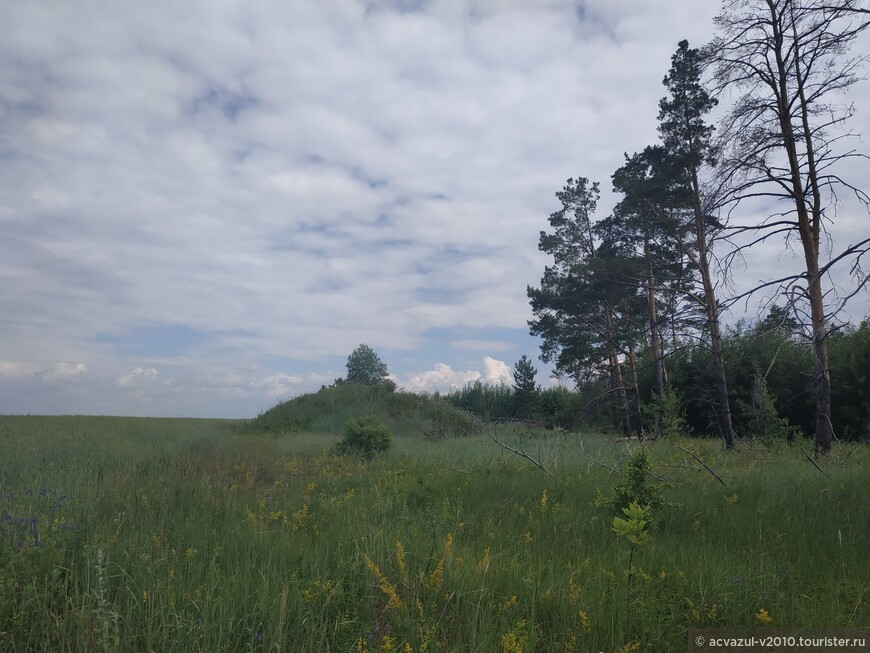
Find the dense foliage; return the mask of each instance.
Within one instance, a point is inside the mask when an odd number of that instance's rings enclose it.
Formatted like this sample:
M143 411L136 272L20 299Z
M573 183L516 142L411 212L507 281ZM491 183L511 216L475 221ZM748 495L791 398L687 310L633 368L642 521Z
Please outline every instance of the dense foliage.
M394 383L388 379L388 367L374 350L366 344L360 344L348 357L346 365L347 369L347 377L336 382L354 383L368 385L386 385L392 389L396 388Z
M788 326L777 325L776 318L782 312L775 308L768 317L755 323L740 322L722 335L734 427L738 439L787 440L800 436L812 437L815 424L814 363L812 345L793 333ZM714 431L717 418L712 363L704 345L683 340L666 359L669 385L665 395L657 395L654 360L649 346L639 350L637 358L638 388L642 405L646 436L690 434L704 436ZM848 327L831 336L832 399L834 432L840 440L870 440L870 319L856 327ZM591 427L605 430L620 429L620 402L608 399L608 378L594 378L579 384L574 392L562 387L536 389L535 410L525 418L568 429ZM507 385L491 386L476 382L444 396L453 405L487 419L504 420L516 418L516 391Z
M336 446L337 453L344 455L358 455L364 458L370 459L389 450L392 444L393 435L375 415L349 419L346 423L344 429L344 436Z

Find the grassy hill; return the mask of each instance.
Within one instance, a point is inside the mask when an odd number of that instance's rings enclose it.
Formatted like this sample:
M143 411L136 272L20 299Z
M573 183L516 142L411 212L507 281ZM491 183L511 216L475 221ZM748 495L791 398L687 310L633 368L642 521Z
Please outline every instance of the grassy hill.
M392 391L382 386L350 384L325 388L281 403L260 415L246 426L244 432L252 433L284 434L298 432L340 433L346 421L351 418L369 415L377 416L396 436L420 436L432 439L467 436L479 432L476 420L439 398L404 392Z

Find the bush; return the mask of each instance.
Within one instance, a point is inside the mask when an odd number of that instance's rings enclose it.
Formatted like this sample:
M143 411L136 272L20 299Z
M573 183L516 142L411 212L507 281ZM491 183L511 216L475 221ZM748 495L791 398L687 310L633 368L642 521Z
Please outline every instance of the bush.
M647 478L651 473L652 467L645 449L639 448L633 453L624 466L622 483L615 487L611 496L607 497L599 494L595 501L596 507L604 508L616 516L621 516L625 508L629 508L634 502L640 506L654 510L660 508L664 503L663 495L664 487L660 484L651 484ZM655 520L651 515L647 515L647 521L651 526L655 526Z
M376 416L367 416L366 417L352 418L345 423L343 439L338 443L336 449L340 454L349 455L359 455L369 459L378 454L386 452L392 444L392 434Z

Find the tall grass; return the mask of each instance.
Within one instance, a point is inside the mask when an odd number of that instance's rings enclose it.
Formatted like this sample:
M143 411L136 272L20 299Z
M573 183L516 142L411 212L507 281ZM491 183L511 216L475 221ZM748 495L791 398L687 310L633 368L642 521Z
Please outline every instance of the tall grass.
M866 498L866 452L850 449L822 463L830 478L813 468L798 450L745 449L727 454L713 441L682 441L726 480L723 486L672 443L660 442L647 448L657 474L670 480L650 543L635 552L633 591L627 588L628 549L611 530L611 516L594 506L597 494L609 495L620 479L599 463L618 467L629 446L593 436L584 437L584 454L575 435L525 437L524 448L544 453L557 473L549 477L480 436L434 441L399 434L393 452L370 463L327 453L339 437L326 432L263 437L236 434L238 425L219 421L86 418L0 417L0 528L0 651L574 651L685 650L687 629L694 626L759 626L850 627L870 624L868 542L870 519ZM514 443L520 436L503 430L499 435Z

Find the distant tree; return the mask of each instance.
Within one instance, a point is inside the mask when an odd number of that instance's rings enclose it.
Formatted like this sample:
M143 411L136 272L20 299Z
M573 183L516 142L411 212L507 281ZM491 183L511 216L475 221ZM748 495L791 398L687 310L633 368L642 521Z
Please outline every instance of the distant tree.
M531 360L524 354L514 366L513 374L514 382L514 397L516 418L529 419L535 415L540 389L535 380L538 371L532 364Z
M379 357L372 348L365 344L360 344L347 358L347 375L344 382L370 385L389 384L387 365Z

